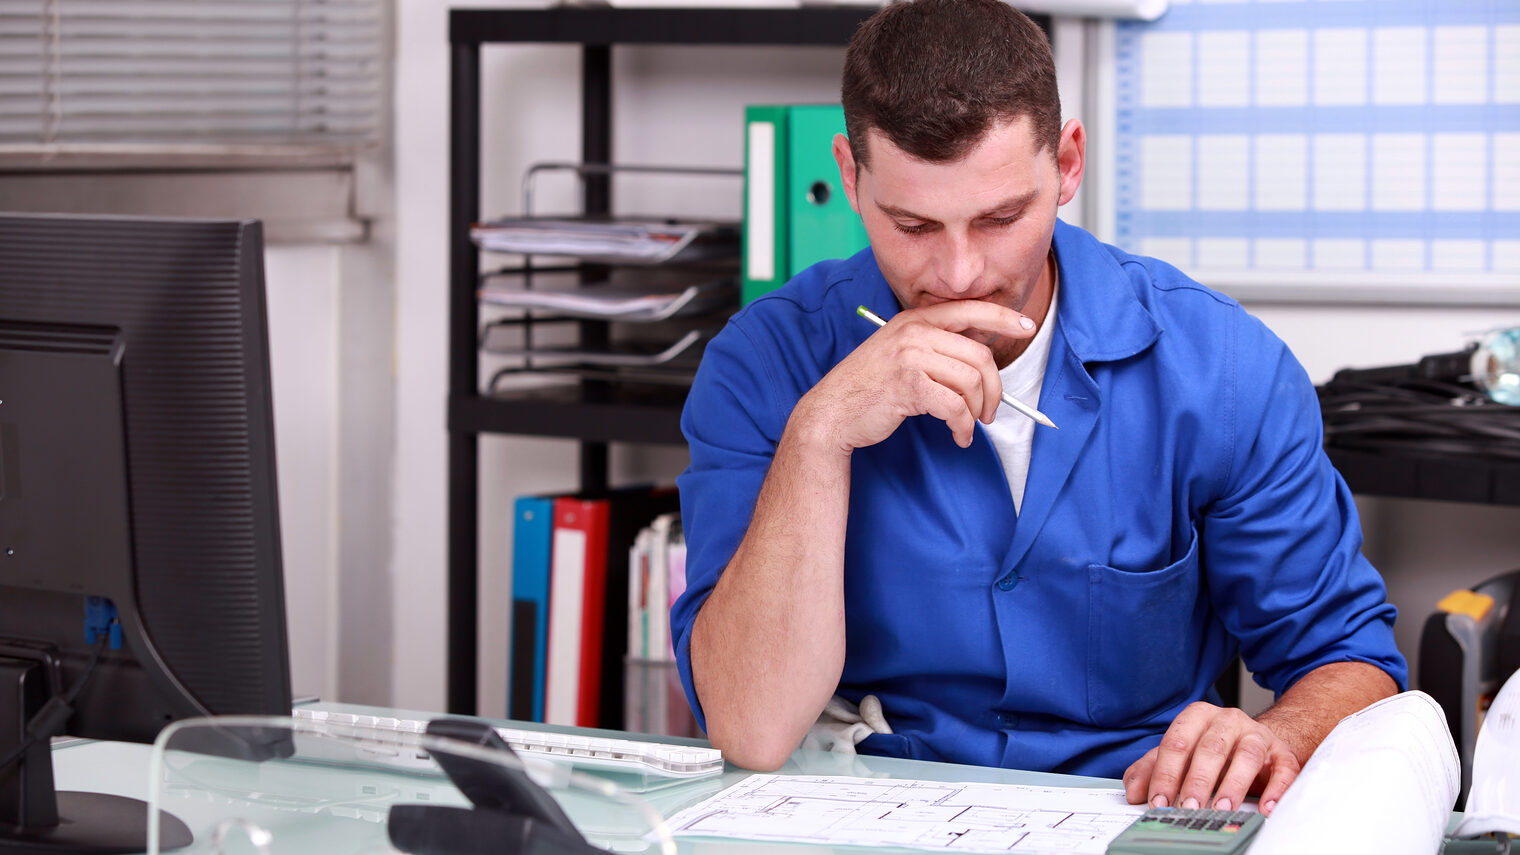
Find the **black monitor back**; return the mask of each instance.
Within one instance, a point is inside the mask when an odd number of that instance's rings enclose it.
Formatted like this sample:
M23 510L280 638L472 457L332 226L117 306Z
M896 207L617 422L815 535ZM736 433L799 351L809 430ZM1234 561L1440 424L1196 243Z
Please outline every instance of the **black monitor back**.
M261 228L256 222L0 214L0 642L18 639L57 647L65 685L78 680L94 649L84 633L82 596L108 596L118 609L125 647L106 651L65 728L68 734L149 742L169 720L204 714L288 714L291 706L276 492L273 426L264 307Z

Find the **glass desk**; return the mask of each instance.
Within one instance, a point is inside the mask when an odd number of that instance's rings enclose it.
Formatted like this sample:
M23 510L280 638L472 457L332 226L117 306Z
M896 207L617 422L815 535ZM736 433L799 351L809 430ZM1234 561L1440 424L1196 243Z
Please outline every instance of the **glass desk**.
M282 761L223 768L211 759L191 770L198 782L195 787L169 786L162 795L162 807L186 822L198 835L189 852L215 852L203 830L236 811L259 823L282 829L275 834L286 845L270 847L271 853L319 851L327 855L388 852L384 823L391 803L464 804L463 798L446 779L360 767L337 767ZM1118 781L989 768L798 750L779 773L952 781L1122 788ZM89 790L147 800L153 747L139 744L69 740L56 744L53 755L57 790ZM608 803L555 792L569 816L593 844L619 852L659 852L659 844L645 839L636 813L608 810ZM713 795L752 773L729 765L721 776L676 782L632 794L666 818ZM829 847L737 841L679 839L676 846L681 853L761 853L833 851ZM497 721L514 727L648 740L665 743L706 745L700 741ZM428 714L340 704L317 704L319 709L397 718L428 719ZM245 837L231 834L224 852L256 852ZM840 848L840 852L860 853L862 848Z
M285 761L222 766L210 758L190 769L196 785L167 787L161 805L186 822L198 837L188 852L216 852L205 832L219 818L242 816L275 830L280 843L265 850L276 855L287 852L320 852L324 855L394 852L387 844L385 825L390 805L403 803L466 804L448 779L362 767L337 767ZM1118 780L798 750L779 774L798 774L1122 789ZM57 789L84 790L147 799L153 747L146 745L75 740L60 742L53 751ZM617 852L660 852L660 844L644 837L650 826L639 821L639 814L584 794L555 791L555 797L590 842ZM721 776L680 782L634 794L662 817L670 817L752 774L729 765ZM837 851L824 846L681 838L676 841L680 853L788 853ZM319 708L401 718L423 718L427 716L381 708L322 703ZM1492 842L1448 844L1448 855L1495 852ZM247 837L234 833L227 837L225 852L258 852ZM663 737L650 741L703 744L697 741ZM609 735L613 732L550 728L558 731ZM856 847L840 847L840 854L866 851Z

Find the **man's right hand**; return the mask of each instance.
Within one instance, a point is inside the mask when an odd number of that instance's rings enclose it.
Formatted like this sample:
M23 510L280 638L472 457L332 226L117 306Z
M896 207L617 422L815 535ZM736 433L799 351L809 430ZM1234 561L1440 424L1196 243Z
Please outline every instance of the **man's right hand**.
M927 413L947 423L961 448L971 445L975 421L992 422L1003 390L992 349L967 336L981 334L1028 340L1037 330L1034 321L1011 309L980 300L959 300L903 311L876 332L836 366L798 402L798 409L816 437L828 437L844 452L882 442L908 417Z

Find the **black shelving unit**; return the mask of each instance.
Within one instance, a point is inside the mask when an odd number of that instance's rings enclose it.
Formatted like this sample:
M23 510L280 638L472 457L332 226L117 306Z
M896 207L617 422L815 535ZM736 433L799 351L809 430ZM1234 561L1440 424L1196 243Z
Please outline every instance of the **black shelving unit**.
M481 434L500 433L580 439L579 478L581 491L593 492L607 487L607 447L609 442L680 443L679 416L685 390L675 387L586 381L569 388L484 395L478 385L478 339L480 313L476 297L480 258L469 236L470 225L480 219L481 139L480 50L484 44L561 43L581 46L582 163L611 163L612 48L616 45L844 45L872 8L823 7L791 9L650 9L566 8L535 10L457 9L450 11L451 89L449 376L448 430L449 444L447 705L450 713L477 713L478 487L478 439ZM612 212L611 186L605 175L586 177L582 210L589 215ZM599 335L597 324L585 326L590 336Z
M1354 493L1377 496L1499 505L1520 506L1520 461L1505 458L1442 454L1411 449L1400 452L1344 448L1331 444L1326 449L1330 459Z

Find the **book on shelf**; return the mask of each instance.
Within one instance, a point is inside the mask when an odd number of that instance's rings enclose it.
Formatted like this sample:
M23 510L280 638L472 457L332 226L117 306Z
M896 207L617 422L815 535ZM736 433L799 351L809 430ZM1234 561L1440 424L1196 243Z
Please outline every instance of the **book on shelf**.
M624 700L626 692L625 645L631 616L623 607L633 583L631 569L627 557L639 533L654 519L678 511L679 497L673 486L614 491L610 496L610 516L608 540L604 646L602 652L601 666L603 690L599 714L602 728L626 729Z
M579 726L621 729L624 703L624 642L627 636L628 552L640 529L653 519L676 508L679 496L673 487L637 486L613 490L596 496L526 496L516 499L513 552L513 609L507 707L511 718Z
M600 697L600 658L605 600L608 507L606 502L566 496L555 498L551 555L549 617L544 722L572 726L595 726Z
M550 580L554 501L550 496L520 496L514 502L510 663L508 716L514 720L544 721L544 693L548 636Z
M629 730L662 735L701 736L686 700L676 667L669 621L670 607L685 589L686 547L678 513L662 514L639 533L628 555L630 574L628 596L627 684L625 725Z
M690 221L674 219L592 218L528 216L524 217L506 217L475 224L471 229L471 239L483 250L518 254L566 256L626 264L656 264L738 255L739 231L736 223L712 221Z

